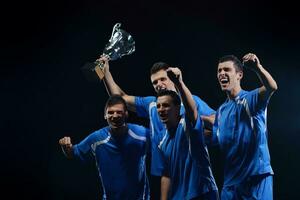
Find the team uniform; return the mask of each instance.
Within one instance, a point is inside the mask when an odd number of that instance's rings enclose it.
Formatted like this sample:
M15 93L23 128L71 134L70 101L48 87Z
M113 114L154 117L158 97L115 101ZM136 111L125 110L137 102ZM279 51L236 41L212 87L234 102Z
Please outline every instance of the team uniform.
M149 142L149 130L142 126L128 123L128 132L119 138L114 137L109 133L110 128L106 127L96 131L91 134L78 144L73 146L74 152L74 156L84 161L94 157L95 158L103 190L103 200L149 200L150 198L148 180L147 181L145 159Z
M221 197L222 200L233 199L251 199L270 200L273 198L272 191L272 179L273 171L270 162L270 156L268 147L266 122L267 123L266 115L269 99L265 100L266 101L259 100L259 88L251 91L247 91L241 90L235 99L229 99L224 103L220 107L217 111L213 134L214 139L217 139L224 157L224 182Z
M151 161L151 174L155 176L162 176L163 169L163 165L161 155L158 148L159 142L163 139L165 132L161 131L164 129L164 125L161 121L157 111L156 102L156 97L152 96L147 97L135 97L135 104L137 115L141 117L145 117L150 119L150 125L151 147L151 152L152 156ZM198 97L193 95L193 98L196 104L199 115L210 115L215 114L215 111L208 106L205 102ZM180 113L183 114L184 112L184 107L182 104Z
M183 115L177 127L177 129L172 132L167 132L170 130L163 130L165 134L159 145L162 154L164 167L164 176L170 177L171 185L168 195L168 199L177 200L188 200L196 198L206 200L214 200L218 199L218 190L211 170L209 156L203 133L202 121L199 115L194 128L192 125Z

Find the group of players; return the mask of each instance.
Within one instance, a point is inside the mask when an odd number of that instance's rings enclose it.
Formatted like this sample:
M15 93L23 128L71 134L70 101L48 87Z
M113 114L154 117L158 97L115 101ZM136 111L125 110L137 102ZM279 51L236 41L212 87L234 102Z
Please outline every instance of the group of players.
M217 76L221 89L227 94L227 99L216 111L210 108L203 100L192 94L183 81L183 77L180 69L159 61L152 66L150 76L151 82L157 95L144 97L132 96L124 92L114 80L109 69L109 58L103 55L99 59L104 65L104 77L103 81L110 96L105 106L105 116L108 126L93 132L78 144L73 145L70 137L61 138L59 142L65 155L69 158L78 158L82 160L89 160L94 159L96 162L103 191L102 199L113 200L168 200L242 200L246 199L273 200L273 172L270 162L270 156L268 147L267 118L267 106L272 95L277 89L277 84L270 74L261 64L257 56L252 53L248 53L240 60L232 55L223 56L218 60ZM224 161L224 180L221 191L219 192L212 172L207 145L219 145ZM256 73L261 83L261 87L247 92L240 87L244 68L249 68ZM138 116L149 118L149 128L127 122L128 110L136 112ZM150 189L146 171L146 158L149 154L151 158L151 181L159 180L159 184L151 184L153 187L159 186L159 192L154 188Z

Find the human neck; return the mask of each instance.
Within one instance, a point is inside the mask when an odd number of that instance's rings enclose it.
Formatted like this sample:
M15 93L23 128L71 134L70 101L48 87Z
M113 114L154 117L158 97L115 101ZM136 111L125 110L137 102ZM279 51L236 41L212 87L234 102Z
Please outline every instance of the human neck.
M229 91L226 92L228 98L230 99L234 99L239 93L242 89L239 84L238 86Z
M167 127L168 131L173 131L177 129L177 126L180 120L180 118L175 119L177 120L171 121L170 122L166 124L166 129Z
M120 127L114 128L111 127L111 135L114 137L120 137L126 134L126 133L128 129L128 128L127 124L124 124L124 125Z

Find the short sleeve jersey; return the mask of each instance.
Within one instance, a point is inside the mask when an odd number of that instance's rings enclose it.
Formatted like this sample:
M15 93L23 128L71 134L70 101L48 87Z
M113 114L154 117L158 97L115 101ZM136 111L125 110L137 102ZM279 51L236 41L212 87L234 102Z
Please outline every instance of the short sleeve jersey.
M217 139L224 157L224 186L229 186L243 182L247 178L254 175L266 174L267 173L274 174L270 162L270 157L267 138L267 111L268 99L264 101L259 100L259 96L258 89L250 91L241 90L235 99L229 99L218 108L213 130L213 137Z
M177 130L171 133L166 130L162 130L166 132L166 133L159 145L162 154L164 166L164 175L170 177L171 182L171 186L169 194L169 199L192 199L217 189L216 183L211 170L208 151L204 140L202 122L201 118L199 116L194 128L185 117L182 117L178 125Z
M161 176L162 174L163 167L161 155L159 152L158 145L159 143L162 139L164 135L163 128L164 130L164 126L163 124L160 120L159 116L157 112L156 101L156 97L152 96L147 96L149 97L135 97L135 105L138 116L148 118L150 121L150 126L151 148L151 174L157 176ZM201 115L210 115L215 114L215 111L208 106L205 102L198 97L194 95L193 96L193 97L196 103L198 112ZM182 104L181 109L181 114L184 114L184 108Z
M95 158L103 190L103 199L116 200L122 199L126 200L141 199L149 199L149 187L146 172L145 158L149 139L149 131L145 127L133 124L128 124L128 132L119 138L113 137L110 133L110 128L106 127L96 131L91 134L78 144L74 146L74 156L83 161L89 160L92 156Z

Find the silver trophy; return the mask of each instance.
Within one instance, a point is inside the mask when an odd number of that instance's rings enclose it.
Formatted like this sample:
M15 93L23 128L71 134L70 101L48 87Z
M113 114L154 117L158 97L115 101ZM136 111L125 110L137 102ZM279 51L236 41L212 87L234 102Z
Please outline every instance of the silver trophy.
M135 42L130 34L121 29L120 30L121 24L122 23L116 23L113 28L112 32L111 37L105 47L102 54L108 56L109 60L116 60L124 56L124 55L128 55L132 54L135 50ZM103 79L104 75L103 68L104 70L104 63L98 60L97 60L93 63L88 63L82 68L85 69L83 70L88 69L88 71L95 71L100 79L101 80Z

